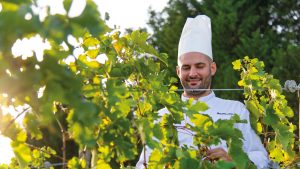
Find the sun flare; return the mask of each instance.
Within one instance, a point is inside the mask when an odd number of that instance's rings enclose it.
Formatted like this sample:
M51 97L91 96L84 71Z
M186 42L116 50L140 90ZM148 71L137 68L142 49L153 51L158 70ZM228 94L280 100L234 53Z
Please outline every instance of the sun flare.
M0 164L9 164L11 162L11 158L14 157L14 154L12 149L10 145L11 140L8 138L1 135L0 136L0 151L1 149L0 158Z

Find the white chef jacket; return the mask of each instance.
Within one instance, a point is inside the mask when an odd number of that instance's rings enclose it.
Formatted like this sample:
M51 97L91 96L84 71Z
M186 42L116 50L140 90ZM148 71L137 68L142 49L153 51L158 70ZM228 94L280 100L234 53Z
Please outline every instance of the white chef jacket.
M251 127L249 121L249 113L245 106L241 102L237 101L229 100L222 99L215 96L214 92L211 92L209 95L199 98L199 101L205 102L210 108L202 114L206 114L210 116L214 122L220 119L229 119L235 114L239 115L241 120L247 120L247 123L236 123L234 126L242 132L244 138L243 143L243 149L248 156L251 161L260 169L267 168L269 160L268 158L268 154L265 149L259 138ZM193 134L187 129L183 129L179 127L177 128L178 134L179 146L185 145L195 147L193 144ZM151 149L146 146L146 159L144 159L144 150L141 154L138 162L135 168L140 169L144 168L144 161L148 162L149 157L151 153ZM213 148L220 147L227 151L228 149L224 140L222 140L220 144L215 146L210 146ZM179 125L184 126L186 123L193 124L186 115L184 119ZM157 112L161 117L165 114L170 112L165 108L162 109ZM190 99L182 96L182 100L185 101Z

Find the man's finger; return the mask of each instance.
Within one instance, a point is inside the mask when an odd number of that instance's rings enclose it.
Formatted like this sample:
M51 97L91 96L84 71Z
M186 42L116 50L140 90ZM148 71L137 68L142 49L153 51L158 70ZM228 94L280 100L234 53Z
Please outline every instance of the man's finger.
M224 149L220 148L214 148L216 149L211 149L207 151L207 158L209 158L211 160L216 160L221 159L227 161L232 161L231 157L228 154Z

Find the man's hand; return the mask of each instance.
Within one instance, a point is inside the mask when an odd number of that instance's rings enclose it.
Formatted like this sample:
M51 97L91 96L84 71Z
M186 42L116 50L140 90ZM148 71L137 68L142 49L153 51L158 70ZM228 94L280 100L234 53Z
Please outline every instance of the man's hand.
M212 160L217 160L221 159L225 161L232 161L232 159L226 151L222 148L213 148L215 149L211 149L207 150L206 155L207 155L207 159Z

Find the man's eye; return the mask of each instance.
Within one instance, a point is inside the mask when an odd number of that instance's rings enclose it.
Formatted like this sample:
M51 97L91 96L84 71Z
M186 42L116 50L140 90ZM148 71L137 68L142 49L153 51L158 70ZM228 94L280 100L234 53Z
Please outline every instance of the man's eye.
M188 70L190 68L188 67L182 67L183 70Z
M205 67L205 65L204 64L200 64L196 66L198 67L197 68L201 69Z

